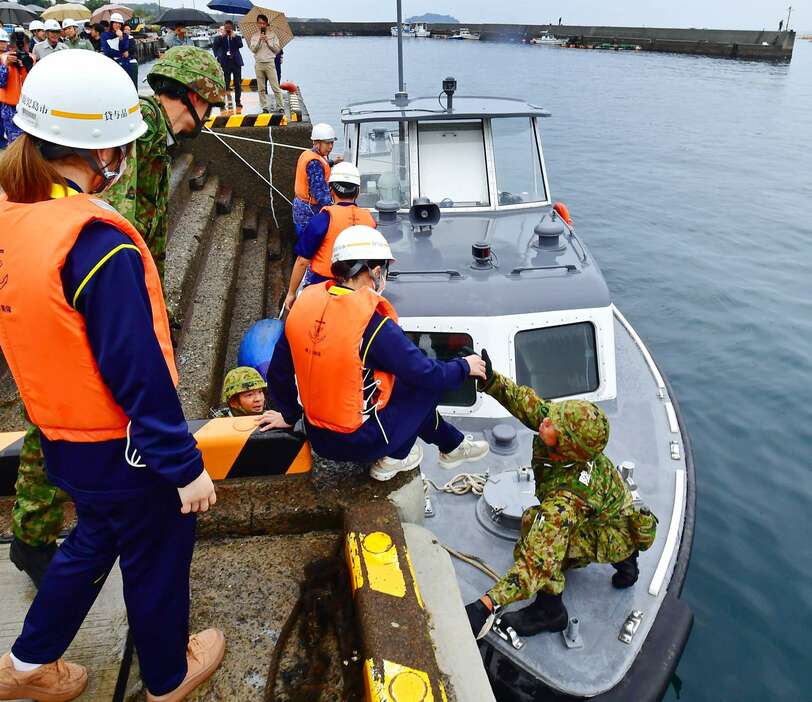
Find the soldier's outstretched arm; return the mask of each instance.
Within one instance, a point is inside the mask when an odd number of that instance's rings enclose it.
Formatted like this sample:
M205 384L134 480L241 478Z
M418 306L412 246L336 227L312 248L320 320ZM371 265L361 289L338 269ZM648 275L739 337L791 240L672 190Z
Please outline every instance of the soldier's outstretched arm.
M517 419L533 431L537 431L542 420L548 415L550 403L540 398L532 388L525 386L520 386L509 378L494 371L493 376L484 388L484 391L495 399Z

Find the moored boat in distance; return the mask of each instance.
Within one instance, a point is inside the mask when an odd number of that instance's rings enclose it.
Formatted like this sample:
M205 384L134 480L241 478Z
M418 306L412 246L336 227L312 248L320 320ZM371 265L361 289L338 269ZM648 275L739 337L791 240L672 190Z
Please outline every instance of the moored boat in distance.
M566 43L566 39L560 39L548 31L546 31L537 37L531 38L529 43L536 45L560 46Z
M480 33L476 32L472 32L467 28L460 28L459 31L449 36L448 39L453 40L480 40Z
M402 33L403 38L412 38L416 37L416 33L414 28L410 24L404 23L401 25ZM390 27L390 32L392 37L398 37L398 29L397 25Z

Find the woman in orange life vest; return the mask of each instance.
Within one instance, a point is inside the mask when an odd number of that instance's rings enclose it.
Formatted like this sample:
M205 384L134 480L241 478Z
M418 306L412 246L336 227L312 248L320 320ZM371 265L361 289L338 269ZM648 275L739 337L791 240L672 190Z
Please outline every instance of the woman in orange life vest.
M324 207L330 205L332 201L328 184L332 166L343 161L343 157L330 158L337 136L334 129L329 124L319 123L313 126L311 133L313 148L302 153L298 160L294 185L293 218L297 236L301 236L312 218Z
M185 421L175 389L177 376L159 277L148 248L137 230L111 207L93 195L110 187L123 174L130 145L146 131L135 89L127 74L110 59L90 51L69 51L48 56L34 66L22 87L21 109L13 119L23 133L0 159L0 186L5 194L0 204L0 343L31 421L40 428L48 479L72 495L78 523L54 555L12 650L0 658L0 699L24 698L66 700L79 696L88 682L85 668L61 660L118 558L129 622L150 702L180 700L215 671L224 653L224 635L213 628L189 637L189 570L195 538L195 514L216 502L213 485ZM88 75L104 90L86 91Z
M268 372L269 389L278 410L263 422L263 430L293 426L303 412L309 440L316 453L333 460L372 463L371 477L386 481L399 472L414 469L422 460L422 448L416 442L418 437L440 448L440 465L449 469L484 458L489 452L488 443L464 435L438 415L437 406L442 392L460 387L468 376L484 378L485 364L477 354L442 363L429 358L407 338L397 323L397 312L382 295L392 254L386 239L374 229L360 224L340 233L333 248L332 273L336 280L309 286L300 295L287 318L284 335L277 343Z
M311 220L304 232L297 239L294 250L297 256L291 275L288 293L285 300L285 308L289 310L295 301L297 292L303 279L305 286L331 279L332 254L335 241L340 233L351 226L362 224L375 228L376 222L368 210L358 207L355 203L360 189L361 177L358 168L350 163L343 162L336 165L331 171L329 182L334 204L327 206Z

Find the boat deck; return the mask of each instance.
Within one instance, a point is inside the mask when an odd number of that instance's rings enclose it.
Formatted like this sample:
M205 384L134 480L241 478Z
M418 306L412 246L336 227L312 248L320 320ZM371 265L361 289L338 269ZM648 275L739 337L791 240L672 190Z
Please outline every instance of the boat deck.
M612 424L607 454L618 465L625 460L634 462L640 496L659 518L656 543L640 557L640 579L635 587L620 592L611 586L612 566L597 564L568 573L564 601L571 617L578 617L583 648L568 650L560 634L544 634L524 639L525 646L518 652L491 632L489 642L532 675L573 696L592 697L615 686L624 676L636 658L664 599L676 559L683 524L686 470L685 453L675 414L671 423L665 403L670 402L666 388L660 398L659 379L655 379L638 344L616 316L615 337L617 356L617 400L600 403ZM425 522L446 546L480 557L500 573L512 565L513 539L496 537L482 527L475 513L478 498L470 494L459 496L431 491L430 495L436 515ZM519 449L510 456L489 455L481 464L470 464L453 471L445 471L436 464L436 448L427 446L423 469L425 476L442 485L461 470L497 473L529 465L533 433L517 424ZM468 603L480 596L493 584L487 575L456 559L455 566L464 600ZM617 638L627 617L635 609L643 612L642 622L629 645ZM461 431L483 434L489 420L454 418ZM671 456L671 441L679 445L680 459Z

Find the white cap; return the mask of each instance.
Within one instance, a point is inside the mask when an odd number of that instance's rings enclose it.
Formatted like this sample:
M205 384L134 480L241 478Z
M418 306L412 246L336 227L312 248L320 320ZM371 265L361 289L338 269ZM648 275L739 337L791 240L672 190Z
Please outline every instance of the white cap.
M8 34L5 30L4 28L0 27L0 41L6 42L10 42L10 38Z
M109 21L112 23L115 22L122 23L122 25L125 21L123 17L120 13L116 12L115 12L110 15Z
M39 30L45 29L44 23L39 19L31 21L28 27L29 31L33 32Z
M360 172L356 166L347 162L340 162L331 169L331 174L329 178L329 183L345 183L360 186L361 182L361 177Z
M62 21L62 29L64 29L68 27L78 27L79 23L75 20L68 18L67 18Z
M355 225L346 229L337 236L333 247L332 262L354 260L364 261L377 260L394 260L390 247L384 236L374 228L366 225Z
M336 141L337 137L335 131L331 125L324 123L318 123L313 126L311 134L311 141Z
M47 19L44 23L43 28L47 31L57 31L57 32L61 31L61 26L58 20L52 19Z
M133 142L148 129L141 115L139 100L135 87L128 75L117 63L101 54L89 51L52 52L35 64L22 85L20 101L13 121L20 129L33 136L53 143L76 148L97 149L120 146ZM88 76L104 86L104 90L85 90Z

